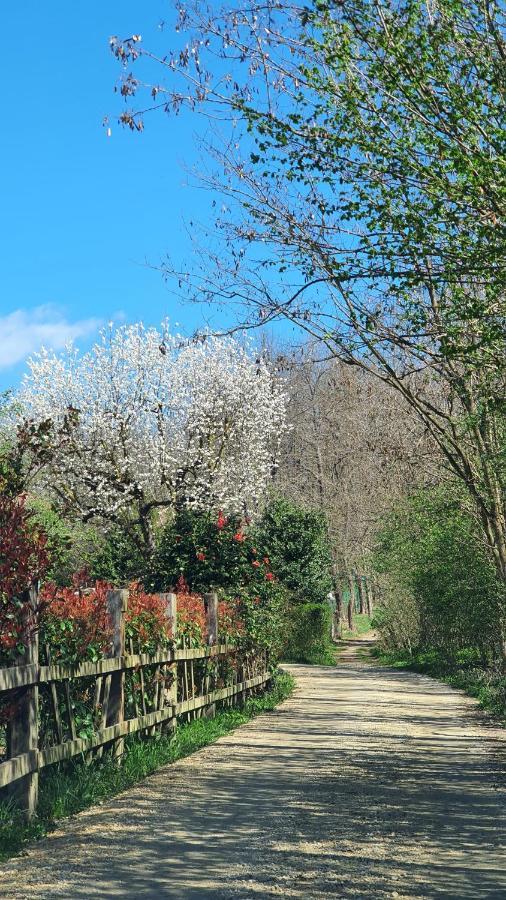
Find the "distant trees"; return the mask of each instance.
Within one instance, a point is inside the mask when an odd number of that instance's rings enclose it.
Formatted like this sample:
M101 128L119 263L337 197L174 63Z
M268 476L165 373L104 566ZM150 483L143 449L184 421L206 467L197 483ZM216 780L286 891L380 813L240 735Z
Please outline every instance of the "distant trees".
M136 325L111 330L84 356L72 349L59 356L44 351L32 359L19 398L15 422L21 428L44 429L44 443L32 440L32 457L45 456L36 484L64 511L86 522L121 523L148 549L153 545L156 512L184 507L254 512L270 481L284 427L285 397L262 360L254 358L232 338L210 338L196 342L184 341L159 330Z
M287 413L289 428L284 438L278 481L287 493L302 498L325 511L334 543L338 547L342 562L347 560L351 569L371 545L378 517L389 507L395 496L402 496L408 487L429 477L430 470L436 468L434 449L418 419L404 410L397 397L374 378L334 360L319 362L312 351L308 350L295 356L286 371L286 386L289 399Z
M351 368L336 360L318 361L317 353L309 349L285 358L283 371L289 399L287 413L289 427L283 440L277 484L285 495L311 508L321 510L328 525L333 553L335 593L357 596L360 612L367 612L371 605L373 588L371 558L378 523L394 502L416 487L439 477L440 458L418 418L402 407L397 396L378 380L357 368Z

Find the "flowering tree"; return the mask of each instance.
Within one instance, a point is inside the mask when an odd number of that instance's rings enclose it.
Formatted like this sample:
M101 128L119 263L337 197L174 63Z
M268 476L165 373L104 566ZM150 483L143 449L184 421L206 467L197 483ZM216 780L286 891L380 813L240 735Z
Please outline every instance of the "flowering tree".
M256 360L232 338L207 337L189 342L140 324L103 332L100 341L84 356L72 347L59 356L45 350L33 357L19 397L22 419L35 423L50 421L53 431L53 451L38 481L55 497L63 508L78 514L83 521L98 520L128 523L140 532L144 546L153 545L153 514L156 509L185 507L242 511L255 509L270 480L284 426L285 397L263 360Z
M282 646L288 595L271 563L261 524L263 516L255 526L249 520L233 514L225 515L222 510L204 515L186 509L178 512L171 523L165 528L151 561L151 572L145 579L150 590L173 590L175 585L178 592L178 622L181 599L188 603L202 591L217 590L222 599L219 605L219 629L246 649L260 645L276 655Z
M187 509L180 511L163 530L151 561L151 570L146 579L147 585L156 590L171 590L181 576L192 591L220 590L229 594L240 591L254 579L261 580L268 574L272 576L268 558L259 557L254 537L248 525L249 520L245 521L238 515L224 515L221 510L216 513L200 514Z

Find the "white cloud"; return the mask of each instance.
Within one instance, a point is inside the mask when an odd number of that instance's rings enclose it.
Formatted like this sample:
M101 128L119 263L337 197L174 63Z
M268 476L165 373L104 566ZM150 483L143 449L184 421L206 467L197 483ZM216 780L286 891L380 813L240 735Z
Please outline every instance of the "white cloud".
M0 316L0 368L7 368L23 360L32 353L38 351L43 346L49 349L58 350L63 348L68 341L88 336L97 330L103 322L97 318L88 318L72 322L68 321L63 312L53 305L44 305L30 309L18 309L5 316Z

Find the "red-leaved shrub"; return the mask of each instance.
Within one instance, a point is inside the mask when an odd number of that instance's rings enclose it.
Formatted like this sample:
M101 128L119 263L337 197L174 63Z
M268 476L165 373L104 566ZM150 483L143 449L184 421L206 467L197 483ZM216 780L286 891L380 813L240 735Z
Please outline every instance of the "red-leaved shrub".
M54 661L77 662L84 659L96 660L110 651L111 630L107 608L107 594L111 587L107 582L97 581L91 586L86 586L86 577L84 573L75 578L73 588L62 588L50 583L46 584L41 592L42 606L40 629L42 642L48 646ZM170 623L166 615L164 605L159 595L145 593L137 583L131 583L129 591L129 599L125 620L127 652L132 641L134 652L154 652L171 641Z
M8 661L23 651L23 631L27 626L22 600L23 592L37 579L43 577L49 562L46 547L46 538L33 524L30 512L26 508L26 498L22 495L14 497L2 493L0 497L0 661Z
M107 594L112 585L98 581L87 587L85 572L75 577L73 588L62 588L48 582L41 591L41 616L40 627L41 643L49 648L53 662L72 663L87 659L96 660L110 651L111 632L107 609ZM169 643L173 638L170 622L160 595L145 593L138 583L130 583L129 600L125 620L128 652L131 644L135 652L154 652ZM190 591L182 578L177 587L177 634L184 637L187 646L200 646L206 641L206 621L203 597ZM237 638L245 629L233 602L220 601L218 605L219 632L221 637Z

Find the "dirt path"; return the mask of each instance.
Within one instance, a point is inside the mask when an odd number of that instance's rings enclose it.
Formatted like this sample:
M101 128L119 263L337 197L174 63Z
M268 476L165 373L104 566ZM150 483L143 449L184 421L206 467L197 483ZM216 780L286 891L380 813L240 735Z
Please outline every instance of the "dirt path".
M339 668L289 666L298 682L295 695L272 714L263 715L212 746L152 776L130 792L67 821L58 831L0 872L1 900L76 898L83 900L98 898L237 898L244 900L267 897L308 898L506 898L506 781L506 744L504 731L480 723L473 701L424 676L365 665L350 642Z

